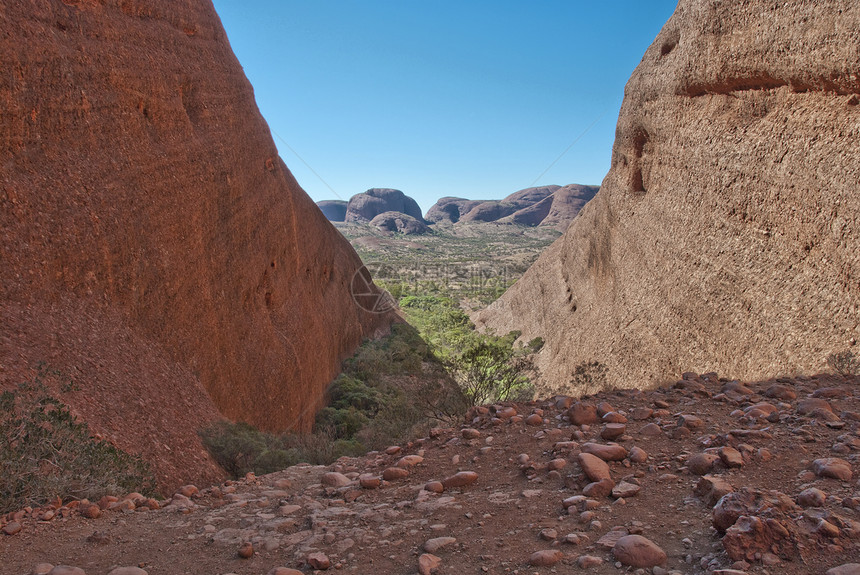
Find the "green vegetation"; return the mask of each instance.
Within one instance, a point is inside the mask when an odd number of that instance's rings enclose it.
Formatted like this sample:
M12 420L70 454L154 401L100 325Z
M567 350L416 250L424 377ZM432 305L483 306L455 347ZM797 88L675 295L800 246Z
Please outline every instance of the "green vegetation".
M217 462L234 478L242 477L249 471L259 475L278 471L298 463L327 464L344 455L353 455L359 452L357 446L344 441L338 441L322 433L306 434L273 434L260 431L248 424L222 421L199 432L204 444Z
M344 455L359 455L374 449L380 449L426 432L436 422L460 416L466 409L466 400L415 329L405 324L395 324L387 337L363 343L352 357L344 362L344 369L328 389L329 404L318 413L314 430L309 434L276 434L264 433L244 423L221 422L201 431L201 438L215 460L231 475L238 478L250 471L260 474L273 472L298 463L327 464Z
M436 224L432 233L416 236L386 233L366 225L338 223L336 227L352 244L370 270L377 284L382 285L397 299L408 295L435 294L453 298L468 310L481 309L496 299L527 270L543 249L559 237L561 233L553 228L477 223L459 226Z
M37 506L57 498L98 499L105 495L119 495L137 491L151 496L155 489L155 479L147 464L139 458L131 456L105 441L91 437L87 424L77 421L66 405L51 395L44 383L44 378L58 373L40 365L33 381L20 384L15 391L4 391L0 397L0 513L29 506ZM75 385L65 381L64 386Z
M860 375L860 357L857 357L850 349L845 351L832 354L827 357L827 363L835 372L843 376Z
M543 343L539 337L526 346L515 344L520 334L514 331L504 336L477 332L470 319L451 297L436 295L422 295L401 297L400 305L411 324L415 326L458 383L469 404L474 405L498 401L528 401L534 396L534 387L529 378L537 373L533 361L533 354Z

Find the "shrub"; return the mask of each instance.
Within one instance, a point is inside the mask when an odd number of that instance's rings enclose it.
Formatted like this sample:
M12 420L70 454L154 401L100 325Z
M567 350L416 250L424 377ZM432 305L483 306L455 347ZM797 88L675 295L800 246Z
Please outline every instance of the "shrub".
M535 371L532 357L526 350L513 348L513 343L518 335L515 331L503 337L476 333L471 343L464 351L448 360L447 364L452 371L470 405L477 405L497 401L529 401L534 394L534 388L530 380Z
M142 459L127 454L106 441L92 438L86 423L77 421L67 406L49 393L41 378L48 373L40 366L39 375L31 382L23 383L14 391L5 391L0 396L0 513L29 505L38 506L57 497L98 499L105 495L119 495L137 491L147 495L155 495L155 478L149 467Z
M827 358L828 365L837 373L843 376L860 375L860 359L850 350L831 354Z
M250 472L260 475L275 472L299 463L327 464L344 455L357 455L367 451L358 442L350 439L338 439L324 432L302 435L289 433L273 434L260 431L246 423L222 421L200 431L200 435L205 446L216 461L234 478L241 477Z
M584 395L589 395L605 389L607 383L606 378L608 370L606 366L598 361L592 361L590 362L584 362L576 366L571 378L570 383L574 388L577 394Z

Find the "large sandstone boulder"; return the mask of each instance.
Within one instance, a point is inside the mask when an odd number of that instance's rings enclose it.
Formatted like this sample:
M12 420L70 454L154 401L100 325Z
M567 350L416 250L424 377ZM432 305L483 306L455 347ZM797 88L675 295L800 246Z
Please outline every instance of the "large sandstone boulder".
M398 212L403 213L423 222L421 209L415 200L407 196L400 190L380 188L374 188L354 196L349 200L345 217L345 222L367 223L377 216L386 212Z
M329 221L336 222L344 222L347 210L348 201L338 200L324 200L317 202L317 205L323 214Z
M429 228L424 222L406 214L398 212L385 212L375 217L370 221L370 225L386 232L394 232L409 235L423 234L428 232Z
M618 122L611 169L600 191L565 233L503 297L476 319L500 333L519 328L526 339L541 336L546 342L538 361L547 385L540 393L561 390L576 393L569 385L577 367L599 362L608 366L607 384L640 387L673 378L686 371L712 371L752 380L776 373L813 372L824 369L827 354L848 348L860 335L860 195L856 189L860 172L860 50L860 5L835 0L771 2L763 0L717 3L706 0L683 0L631 76Z
M210 1L42 2L23 0L5 4L0 12L0 117L0 319L0 389L34 378L33 367L42 362L58 375L45 380L94 431L153 462L165 490L182 482L217 480L220 473L203 449L196 431L222 415L270 430L308 430L342 359L363 339L386 325L390 318L361 311L350 296L350 284L361 262L347 242L325 219L282 162Z

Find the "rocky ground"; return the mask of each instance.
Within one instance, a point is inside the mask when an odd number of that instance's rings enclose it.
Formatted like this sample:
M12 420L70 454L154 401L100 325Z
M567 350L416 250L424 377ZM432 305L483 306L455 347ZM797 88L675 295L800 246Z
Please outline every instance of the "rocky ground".
M651 391L614 391L579 400L563 397L527 404L475 408L461 427L435 430L432 436L325 467L301 465L276 473L198 490L190 485L166 501L146 500L134 495L115 501L65 503L11 514L0 519L0 571L5 574L47 573L53 565L71 565L89 574L293 574L330 570L362 574L539 574L576 572L603 573L860 574L860 531L860 378L821 376L744 384L707 375L688 374L674 386ZM55 568L50 573L82 573L66 568Z

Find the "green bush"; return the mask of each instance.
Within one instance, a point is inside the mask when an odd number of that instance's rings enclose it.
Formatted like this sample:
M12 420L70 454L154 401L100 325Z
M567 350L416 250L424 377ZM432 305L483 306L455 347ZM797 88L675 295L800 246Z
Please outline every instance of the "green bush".
M105 495L119 495L137 491L147 495L155 494L155 478L148 465L138 457L134 457L120 450L106 441L93 438L90 434L87 424L76 420L67 406L49 393L42 379L48 372L40 366L39 375L31 382L23 383L14 391L3 391L0 398L0 513L28 506L37 506L55 498L98 499Z
M288 433L282 434L274 434L262 432L246 423L235 423L223 421L199 431L205 446L216 461L234 478L241 477L250 472L260 475L275 472L299 463L327 464L344 455L358 455L366 451L357 441L340 439L320 432L304 435Z
M450 357L448 364L470 405L477 405L499 401L530 401L534 394L534 388L530 378L536 372L529 350L515 348L513 344L519 334L514 331L505 336L500 337L489 334L475 334L470 343L463 351Z

